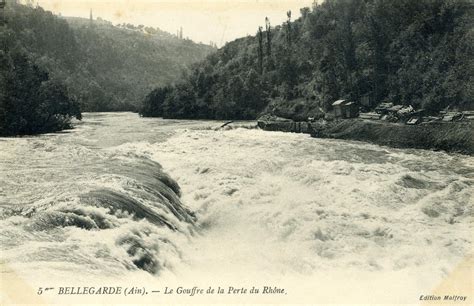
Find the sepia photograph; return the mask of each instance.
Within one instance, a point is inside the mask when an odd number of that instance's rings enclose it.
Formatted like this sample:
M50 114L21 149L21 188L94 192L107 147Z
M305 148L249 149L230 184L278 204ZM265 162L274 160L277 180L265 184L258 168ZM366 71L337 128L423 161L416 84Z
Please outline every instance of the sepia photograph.
M0 0L0 305L474 305L474 0Z

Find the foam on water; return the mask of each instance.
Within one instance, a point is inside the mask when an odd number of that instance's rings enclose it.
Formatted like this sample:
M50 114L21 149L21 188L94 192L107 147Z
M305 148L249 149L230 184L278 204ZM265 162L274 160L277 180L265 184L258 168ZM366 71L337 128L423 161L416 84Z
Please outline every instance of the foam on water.
M168 141L153 155L178 182L183 190L183 201L196 211L202 235L194 239L185 253L193 253L190 265L179 277L206 276L210 279L217 276L224 279L277 279L291 275L308 276L313 281L323 278L325 273L342 273L341 278L332 281L337 283L354 273L372 278L398 272L396 280L417 279L416 289L428 291L435 283L450 273L459 261L470 254L472 248L473 186L474 160L470 157L435 152L391 149L363 143L315 139L300 135L238 129L230 131L187 131Z
M2 144L2 173L0 177L1 193L1 232L2 260L5 264L16 267L31 278L40 277L36 271L51 268L59 274L58 278L68 278L71 272L83 275L115 275L140 270L156 275L173 268L173 262L179 262L180 252L176 242L187 241L192 236L195 219L194 213L181 203L179 185L164 172L160 164L151 160L141 153L122 149L120 145L125 140L108 141L106 146L100 147L101 142L90 137L98 132L85 124L72 133L6 140ZM107 128L111 121L96 126ZM116 137L105 132L102 137ZM90 121L97 123L96 117Z

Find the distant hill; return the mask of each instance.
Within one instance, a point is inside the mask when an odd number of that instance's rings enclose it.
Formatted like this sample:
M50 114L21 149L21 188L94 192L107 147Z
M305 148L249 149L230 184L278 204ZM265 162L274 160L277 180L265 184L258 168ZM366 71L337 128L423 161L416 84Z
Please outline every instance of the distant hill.
M144 101L141 113L145 116L159 116L178 118L251 119L265 113L298 120L320 116L331 109L331 103L339 99L348 99L365 104L368 109L373 109L378 103L387 101L435 112L448 107L452 109L474 109L474 7L471 0L327 0L310 8L301 8L301 17L295 20L291 12L287 12L288 22L273 27L267 19L265 28L256 29L256 35L242 38L229 43L193 67L192 72L176 86L159 88L151 92Z
M8 2L5 12L7 23L5 28L1 30L5 35L7 49L21 49L35 64L49 72L51 77L65 83L69 93L79 101L82 111L114 111L137 110L140 103L148 92L155 87L170 84L180 79L182 74L192 63L202 60L214 50L211 46L195 43L190 40L184 40L158 29L143 26L137 27L131 25L115 26L108 22L100 19L91 21L83 18L64 18L56 16L40 7L34 8Z

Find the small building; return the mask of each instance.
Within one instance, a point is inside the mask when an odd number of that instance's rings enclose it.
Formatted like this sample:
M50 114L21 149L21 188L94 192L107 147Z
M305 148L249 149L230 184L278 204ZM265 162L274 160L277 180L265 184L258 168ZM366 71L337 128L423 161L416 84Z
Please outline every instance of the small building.
M395 105L387 109L388 113L395 115L401 110L403 109L403 105Z
M379 104L375 109L375 112L379 114L384 115L388 114L390 108L393 107L393 103L387 102Z
M442 119L443 122L448 122L461 120L463 118L463 114L461 112L457 112L454 111L450 112L446 112Z
M371 96L369 95L365 95L359 98L359 99L361 106L367 108L365 109L370 109L373 105L373 100Z
M349 102L345 104L343 108L345 112L345 114L344 118L353 118L358 117L359 113L359 109L358 105L354 102Z
M332 105L334 109L334 113L336 118L343 118L343 104L347 101L343 100L336 100Z
M373 112L368 112L366 113L360 113L360 116L358 116L362 119L371 120L379 120L381 117L381 115L377 113Z
M463 114L463 120L474 121L474 111L466 111L462 112Z
M354 102L352 102L344 100L336 100L332 105L334 109L334 113L336 118L352 118L357 117L359 113L359 109L357 104Z
M421 123L422 119L419 117L413 117L409 119L406 123L408 125L416 125L420 123Z

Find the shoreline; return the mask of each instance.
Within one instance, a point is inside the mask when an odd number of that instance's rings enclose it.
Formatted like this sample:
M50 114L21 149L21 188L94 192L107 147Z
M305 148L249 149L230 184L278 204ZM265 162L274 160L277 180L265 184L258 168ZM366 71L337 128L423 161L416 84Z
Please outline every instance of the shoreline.
M435 122L417 125L409 125L394 123L375 121L357 118L353 119L346 119L329 122L302 122L280 121L259 121L258 126L262 129L268 131L278 131L310 134L314 138L329 138L347 140L355 140L360 141L397 148L404 148L425 149L435 151L443 150L452 153L459 153L467 155L474 155L474 128L472 122L468 121L452 122Z

